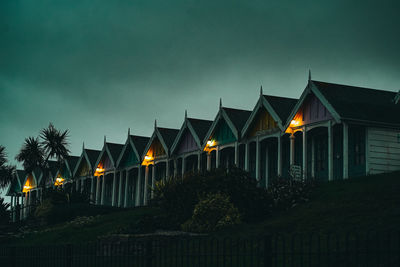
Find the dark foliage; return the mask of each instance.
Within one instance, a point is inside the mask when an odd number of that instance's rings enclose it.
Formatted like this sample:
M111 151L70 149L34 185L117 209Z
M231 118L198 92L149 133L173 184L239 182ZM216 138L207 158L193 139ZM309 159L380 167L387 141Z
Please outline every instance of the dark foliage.
M51 122L48 127L41 130L40 133L40 138L29 137L25 139L24 143L20 151L15 158L18 161L23 163L24 170L28 173L30 173L36 169L41 170L46 176L50 168L49 163L49 159L53 158L57 159L59 165L61 161L68 156L69 151L68 146L68 130L63 131L57 130Z
M161 208L166 214L167 218L167 222L172 224L172 226L178 227L192 216L194 208L202 196L211 193L222 193L228 196L233 204L239 211L242 216L243 220L247 222L261 220L270 214L273 203L266 190L257 186L257 182L246 172L239 169L230 169L229 172L220 169L211 172L207 172L203 174L189 174L182 179L178 178L156 183L154 190L154 198L152 204Z
M0 145L0 188L4 188L8 186L14 178L15 168L15 166L12 166L7 164L8 162L5 150L5 147L4 147Z
M20 151L16 156L15 159L20 162L23 162L23 166L25 171L29 173L36 169L36 168L40 168L43 166L44 158L44 152L42 147L38 139L39 138L30 137L26 138L22 147Z
M41 140L42 138L41 144L46 155L46 161L50 158L55 158L59 161L64 158L68 156L69 151L67 147L69 146L68 139L68 135L69 131L67 130L63 131L57 130L51 122L48 127L41 130L40 135Z
M226 228L240 223L240 215L238 209L234 207L230 200L228 196L224 194L217 193L215 194L209 194L201 198L199 202L194 209L192 218L191 218L182 225L182 230L190 232L207 233L212 232Z
M308 202L312 191L316 184L315 180L311 179L305 180L300 180L286 179L280 178L274 180L268 190L274 202L274 206L276 210L286 210L295 206L301 203Z
M9 224L10 219L9 210L10 204L5 202L4 199L5 198L0 198L0 225L5 225Z

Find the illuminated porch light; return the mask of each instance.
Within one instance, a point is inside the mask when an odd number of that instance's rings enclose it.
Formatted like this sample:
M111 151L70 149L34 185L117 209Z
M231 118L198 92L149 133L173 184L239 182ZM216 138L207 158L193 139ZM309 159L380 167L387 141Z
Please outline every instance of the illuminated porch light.
M208 140L207 143L208 146L211 147L215 145L215 141L213 140Z
M296 120L292 120L291 122L291 126L297 126L301 123L300 122Z
M65 180L66 179L60 178L62 177L57 177L55 183L54 184L55 186L59 186L62 185Z

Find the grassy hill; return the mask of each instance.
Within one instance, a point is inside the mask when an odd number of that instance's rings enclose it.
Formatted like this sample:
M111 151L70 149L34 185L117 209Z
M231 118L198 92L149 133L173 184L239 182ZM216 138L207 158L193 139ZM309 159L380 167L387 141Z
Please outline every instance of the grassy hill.
M384 230L398 230L400 223L400 172L351 179L344 181L337 181L321 184L315 189L310 202L299 205L287 211L274 214L265 221L253 224L243 224L231 229L212 234L216 236L238 236L242 237L259 236L266 233L275 233L279 232L292 233L319 232L317 233L355 231ZM160 211L154 208L143 207L129 210L119 210L92 218L85 223L78 222L58 224L50 227L37 229L38 233L32 232L8 241L8 245L23 245L69 243L81 243L95 240L100 236L123 232L127 229L141 231L135 228L139 220L143 221L149 215L156 215Z

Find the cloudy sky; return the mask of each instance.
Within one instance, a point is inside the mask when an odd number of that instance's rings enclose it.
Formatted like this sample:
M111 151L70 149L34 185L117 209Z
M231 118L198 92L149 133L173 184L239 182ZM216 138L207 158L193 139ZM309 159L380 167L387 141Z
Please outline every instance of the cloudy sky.
M399 6L398 1L351 1L346 0L328 1L188 1L166 0L82 1L5 0L0 2L0 144L5 146L12 162L25 137L37 135L40 129L52 122L60 129L69 129L72 155L80 155L83 140L88 148L101 149L104 134L110 142L124 143L129 126L134 134L151 135L155 118L162 127L180 128L186 108L190 117L213 119L217 111L220 96L224 106L251 109L257 100L261 83L266 94L294 97L299 97L306 84L308 69L312 71L313 79L396 91L400 89Z

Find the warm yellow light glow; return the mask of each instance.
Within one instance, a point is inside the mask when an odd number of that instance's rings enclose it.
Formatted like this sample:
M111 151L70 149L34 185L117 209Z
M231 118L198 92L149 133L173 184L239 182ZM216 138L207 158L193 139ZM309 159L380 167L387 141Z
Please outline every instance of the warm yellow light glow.
M214 146L216 146L216 141L214 140L208 140L204 149L204 151L210 152L211 151L215 149Z
M145 159L145 160L149 161L153 159L151 156L147 156L146 154Z
M21 191L25 192L29 192L32 188L33 190L33 187L30 180L28 178L27 180L24 186L23 185L23 190Z
M297 126L301 123L300 122L296 120L292 120L291 122L291 126Z
M57 186L61 186L65 180L66 179L64 179L61 177L57 177L55 182L54 185Z
M94 176L100 176L104 174L105 169L104 169L102 164L99 164L96 169Z
M208 140L207 143L208 146L211 147L215 145L215 141L213 140Z

